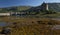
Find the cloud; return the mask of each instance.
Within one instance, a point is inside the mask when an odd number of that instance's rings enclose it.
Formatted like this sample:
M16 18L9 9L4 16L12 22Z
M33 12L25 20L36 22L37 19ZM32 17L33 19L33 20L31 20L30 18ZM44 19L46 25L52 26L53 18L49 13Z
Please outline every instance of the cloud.
M60 0L42 0L48 3L49 2L60 2Z

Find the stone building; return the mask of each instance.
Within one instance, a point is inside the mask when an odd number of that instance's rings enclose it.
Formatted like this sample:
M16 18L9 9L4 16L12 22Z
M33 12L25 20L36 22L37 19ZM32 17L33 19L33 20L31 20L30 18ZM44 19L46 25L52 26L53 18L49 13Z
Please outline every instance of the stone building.
M43 2L41 6L41 9L42 11L49 10L48 3Z
M10 13L0 13L0 16L10 16Z

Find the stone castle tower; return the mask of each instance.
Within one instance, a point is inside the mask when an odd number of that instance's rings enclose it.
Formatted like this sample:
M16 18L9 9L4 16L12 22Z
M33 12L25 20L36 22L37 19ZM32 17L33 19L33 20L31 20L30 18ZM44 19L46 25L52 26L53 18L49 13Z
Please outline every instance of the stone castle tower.
M49 8L48 3L43 2L43 4L41 6L41 10L43 11L47 10L48 12Z
M48 4L46 2L46 8L47 12L49 9L48 8Z

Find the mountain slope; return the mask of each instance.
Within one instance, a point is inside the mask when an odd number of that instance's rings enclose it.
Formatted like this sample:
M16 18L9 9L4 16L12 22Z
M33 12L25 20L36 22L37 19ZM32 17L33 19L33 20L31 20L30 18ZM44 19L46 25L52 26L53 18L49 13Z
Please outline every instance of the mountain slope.
M26 10L32 7L30 6L17 6L13 7L9 7L5 8L0 8L0 12L18 12Z
M48 3L49 7L49 9L53 11L60 12L60 3Z
M46 10L47 9L43 9L47 6L44 6L44 3L43 3L39 6L34 7L30 6L17 6L4 8L0 8L0 12L17 12L24 11L27 12L25 11L30 12L43 12L41 11L42 9ZM45 3L45 4L49 4L48 5L49 10L56 12L60 12L60 3ZM42 8L42 7L43 7L44 8Z
M31 8L31 6L20 6L16 8L20 11L27 10Z

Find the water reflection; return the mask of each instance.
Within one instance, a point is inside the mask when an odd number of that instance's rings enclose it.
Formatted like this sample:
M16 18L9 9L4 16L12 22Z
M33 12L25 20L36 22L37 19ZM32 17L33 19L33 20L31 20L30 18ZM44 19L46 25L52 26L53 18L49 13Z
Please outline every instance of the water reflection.
M0 26L7 26L7 23L5 22L0 22Z

